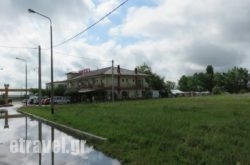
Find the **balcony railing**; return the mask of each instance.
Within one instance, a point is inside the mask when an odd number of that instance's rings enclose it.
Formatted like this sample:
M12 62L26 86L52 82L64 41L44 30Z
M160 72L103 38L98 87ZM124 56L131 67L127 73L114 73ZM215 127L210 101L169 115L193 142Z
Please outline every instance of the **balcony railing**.
M90 84L79 84L77 85L75 84L70 87L67 88L73 89L77 89L80 90L78 89L90 88L95 89L112 88L112 85L110 84L106 85L103 83L98 83L92 84L88 83ZM142 83L137 84L137 86L133 83L120 83L120 88L123 89L143 89L148 88L148 85L146 84L140 84ZM118 88L118 84L116 83L114 83L114 88L116 89Z

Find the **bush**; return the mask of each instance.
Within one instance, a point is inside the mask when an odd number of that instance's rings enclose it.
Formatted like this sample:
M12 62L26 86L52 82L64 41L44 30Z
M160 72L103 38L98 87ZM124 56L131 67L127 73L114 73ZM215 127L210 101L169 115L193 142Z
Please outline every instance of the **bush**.
M220 87L215 87L212 89L212 93L215 95L219 95L223 93L223 89Z
M242 94L249 92L245 89L242 89L238 92Z

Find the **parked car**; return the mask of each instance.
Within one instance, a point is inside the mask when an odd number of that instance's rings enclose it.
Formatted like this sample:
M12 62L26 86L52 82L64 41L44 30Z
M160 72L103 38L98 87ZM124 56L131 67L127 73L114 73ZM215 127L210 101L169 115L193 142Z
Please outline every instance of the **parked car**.
M54 96L53 99L54 104L66 104L70 103L70 98L69 97L61 96Z
M36 98L32 98L28 99L28 102L26 103L31 104L36 104L38 102Z
M42 104L46 105L50 104L50 98L47 98L43 100Z

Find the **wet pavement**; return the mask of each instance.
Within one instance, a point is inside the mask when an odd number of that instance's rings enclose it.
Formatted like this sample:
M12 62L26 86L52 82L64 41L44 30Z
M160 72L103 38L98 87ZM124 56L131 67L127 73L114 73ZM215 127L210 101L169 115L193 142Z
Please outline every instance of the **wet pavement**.
M60 165L80 165L84 164L89 165L118 165L121 163L116 159L111 158L87 145L88 142L83 139L77 139L58 130L40 122L36 120L32 120L27 117L21 117L19 118L9 118L8 121L9 128L4 129L5 119L0 119L0 165L31 165L42 164L47 165L51 164ZM8 115L19 114L16 110L23 104L15 102L13 107L4 107L0 108L8 110ZM55 148L56 148L55 152L51 152L51 141L56 140L59 144L54 143ZM38 140L42 141L42 148L40 154L38 151ZM23 149L21 147L22 144L27 147Z

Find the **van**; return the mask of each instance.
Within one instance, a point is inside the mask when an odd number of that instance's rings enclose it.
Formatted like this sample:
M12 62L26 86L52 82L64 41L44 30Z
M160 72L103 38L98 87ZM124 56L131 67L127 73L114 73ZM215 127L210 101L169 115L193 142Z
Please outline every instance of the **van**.
M54 96L53 99L54 104L66 104L70 103L70 98L69 97L59 96Z

